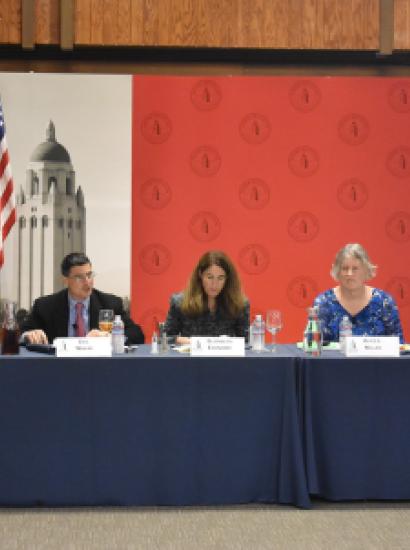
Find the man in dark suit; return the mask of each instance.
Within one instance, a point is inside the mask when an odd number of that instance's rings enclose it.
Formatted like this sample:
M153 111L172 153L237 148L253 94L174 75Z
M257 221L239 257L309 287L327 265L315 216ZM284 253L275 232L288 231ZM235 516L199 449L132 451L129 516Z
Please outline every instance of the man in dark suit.
M94 284L94 274L90 261L84 253L71 253L64 258L61 265L61 269L64 281L67 288L59 292L36 299L29 315L20 327L24 340L30 343L45 343L52 342L56 337L79 336L102 336L108 334L98 329L98 318L100 309L112 309L115 315L121 315L124 325L126 345L144 343L144 336L140 327L124 312L122 299L112 294L107 294L93 288Z

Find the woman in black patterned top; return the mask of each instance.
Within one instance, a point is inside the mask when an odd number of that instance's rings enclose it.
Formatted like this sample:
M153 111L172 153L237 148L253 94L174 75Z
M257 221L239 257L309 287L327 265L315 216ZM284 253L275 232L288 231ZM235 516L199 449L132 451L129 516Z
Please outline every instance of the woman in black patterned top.
M176 343L181 344L189 343L191 336L247 336L249 327L249 302L242 293L240 281L235 267L225 253L218 251L209 251L202 256L192 273L186 288L183 292L171 295L170 306L165 325L165 329L168 336L175 336Z

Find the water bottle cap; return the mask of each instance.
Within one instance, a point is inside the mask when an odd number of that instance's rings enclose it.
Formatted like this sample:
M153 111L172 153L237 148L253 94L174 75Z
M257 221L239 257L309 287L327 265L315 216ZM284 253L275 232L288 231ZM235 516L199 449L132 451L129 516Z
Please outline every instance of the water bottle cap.
M262 315L261 314L257 314L256 316L256 320L258 320L258 321L262 319Z

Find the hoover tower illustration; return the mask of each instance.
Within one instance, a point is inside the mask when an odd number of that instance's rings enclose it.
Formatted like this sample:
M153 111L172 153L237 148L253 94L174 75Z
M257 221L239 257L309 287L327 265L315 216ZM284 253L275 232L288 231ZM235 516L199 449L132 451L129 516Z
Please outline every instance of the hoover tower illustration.
M25 188L21 187L17 197L18 236L17 242L18 251L18 282L17 299L20 307L29 309L34 299L40 296L55 292L63 287L60 269L61 260L67 254L74 251L85 251L85 227L86 223L84 197L81 187L76 188L75 173L68 151L56 139L54 122L50 121L46 133L46 140L35 148L31 156L26 172Z

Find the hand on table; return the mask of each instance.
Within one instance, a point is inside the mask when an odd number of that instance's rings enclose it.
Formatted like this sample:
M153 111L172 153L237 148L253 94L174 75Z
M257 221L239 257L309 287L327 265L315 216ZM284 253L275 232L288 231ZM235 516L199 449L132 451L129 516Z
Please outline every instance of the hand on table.
M48 339L46 335L43 330L39 329L29 331L25 332L23 336L25 341L31 344L48 344Z
M190 344L190 337L178 336L175 341L177 345L185 345Z
M110 333L106 331L102 331L98 329L93 329L88 332L87 337L106 337L110 335Z

